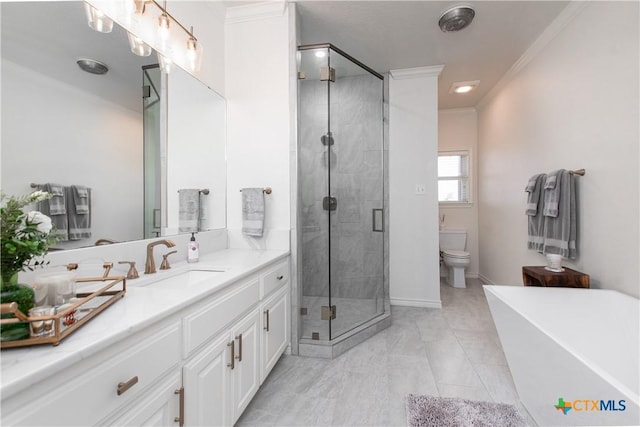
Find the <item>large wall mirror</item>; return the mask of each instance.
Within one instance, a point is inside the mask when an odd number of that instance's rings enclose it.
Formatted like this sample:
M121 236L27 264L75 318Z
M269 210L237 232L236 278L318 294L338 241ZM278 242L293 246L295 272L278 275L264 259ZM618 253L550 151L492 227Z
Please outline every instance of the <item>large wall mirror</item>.
M111 33L99 33L88 27L84 13L84 3L80 1L62 2L0 2L2 57L1 83L2 117L1 187L4 193L19 195L33 191L32 184L57 183L65 186L80 185L91 188L91 238L57 243L56 250L90 246L101 240L121 242L179 233L179 214L178 191L182 189L205 189L209 192L201 198L203 217L200 223L201 231L226 227L226 199L225 100L194 77L177 67L169 74L161 73L157 67L158 60L155 52L146 57L135 56L129 49L126 31L116 24ZM95 59L110 68L105 75L91 74L81 70L75 61L81 58Z

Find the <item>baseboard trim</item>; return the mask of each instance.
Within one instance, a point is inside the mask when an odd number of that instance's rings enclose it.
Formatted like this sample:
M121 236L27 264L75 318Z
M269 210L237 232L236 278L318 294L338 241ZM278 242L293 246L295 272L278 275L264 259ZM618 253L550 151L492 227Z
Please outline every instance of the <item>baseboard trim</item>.
M491 285L496 286L497 284L485 276L481 274L479 274L478 277L483 284L487 285Z
M440 300L426 300L404 299L397 299L391 298L389 303L393 306L405 306L412 307L431 308L435 308L442 309L442 304Z

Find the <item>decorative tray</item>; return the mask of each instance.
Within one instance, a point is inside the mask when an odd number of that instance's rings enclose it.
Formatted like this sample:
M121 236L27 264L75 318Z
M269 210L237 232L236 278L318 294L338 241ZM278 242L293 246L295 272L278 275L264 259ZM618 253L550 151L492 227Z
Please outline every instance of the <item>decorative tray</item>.
M71 303L59 307L56 314L34 317L30 317L21 312L15 302L1 304L1 315L11 314L14 316L0 319L1 325L25 322L43 325L49 331L48 336L38 336L17 340L0 342L0 348L6 348L30 346L44 344L50 344L57 346L62 340L124 296L126 292L126 278L122 276L111 276L109 277L77 278L75 283L97 283L98 289L87 292L79 292Z

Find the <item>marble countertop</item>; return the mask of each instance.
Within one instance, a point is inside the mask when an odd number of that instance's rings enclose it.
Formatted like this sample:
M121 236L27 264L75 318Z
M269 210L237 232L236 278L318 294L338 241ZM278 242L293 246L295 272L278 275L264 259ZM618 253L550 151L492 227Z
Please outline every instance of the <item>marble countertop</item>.
M201 256L199 263L175 262L171 269L150 275L142 275L139 279L127 280L127 289L124 297L67 337L56 347L49 345L2 349L0 356L0 393L3 399L7 398L61 370L89 357L182 309L196 303L270 264L286 257L290 252L281 250L226 249ZM198 269L224 270L202 281L177 285L165 279Z

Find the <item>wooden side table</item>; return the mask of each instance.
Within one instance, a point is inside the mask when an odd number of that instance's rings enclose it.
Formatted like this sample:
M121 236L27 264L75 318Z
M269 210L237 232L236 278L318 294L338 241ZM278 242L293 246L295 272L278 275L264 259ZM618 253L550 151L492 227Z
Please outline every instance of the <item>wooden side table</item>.
M564 267L564 272L553 272L548 270L543 266L522 266L523 282L525 286L558 287L590 288L590 280L589 275Z

